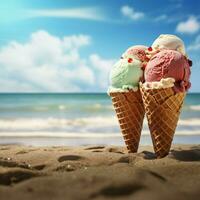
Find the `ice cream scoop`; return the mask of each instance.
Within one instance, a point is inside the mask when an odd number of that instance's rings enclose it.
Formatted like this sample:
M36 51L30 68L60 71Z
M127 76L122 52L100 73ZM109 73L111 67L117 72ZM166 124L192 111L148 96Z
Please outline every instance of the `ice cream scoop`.
M147 47L142 45L136 45L127 49L123 54L121 58L113 67L110 74L110 79L111 87L109 88L109 92L118 91L126 91L130 89L137 90L138 88L139 82L142 78L143 80L144 73L143 68L143 64L147 62L148 58L146 56L145 51Z
M142 64L140 60L132 58L133 57L127 57L125 58L121 58L120 60L116 62L111 71L110 76L110 80L111 86L109 90L110 92L117 91L125 91L130 89L137 90L138 88L140 78L143 76L143 71L141 68Z
M185 56L186 54L184 43L180 38L175 35L167 34L162 34L153 42L152 47L152 48L155 52L155 50L160 50L160 51L164 49L173 50L175 50L179 52Z
M183 92L187 91L190 87L191 85L189 80L190 76L191 73L189 64L187 58L180 53L180 52L173 50L162 50L162 51L154 55L147 64L147 65L145 69L145 75L144 73L145 78L145 82L155 82L165 78L175 78L174 89L177 92Z
M147 56L146 55L145 51L146 51L148 47L141 45L137 45L133 46L127 49L123 55L121 56L124 58L132 57L133 58L140 60L142 62L147 62L149 60Z

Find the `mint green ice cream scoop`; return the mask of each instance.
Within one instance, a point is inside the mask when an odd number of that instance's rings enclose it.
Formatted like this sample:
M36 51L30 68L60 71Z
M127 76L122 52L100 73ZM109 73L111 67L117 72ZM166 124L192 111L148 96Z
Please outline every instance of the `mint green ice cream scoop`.
M141 61L132 57L128 58L123 58L116 62L111 71L110 76L110 81L111 85L109 89L109 92L122 92L127 91L130 89L137 90L138 88L139 83L140 79L143 75L143 70L141 69L141 65L142 65Z

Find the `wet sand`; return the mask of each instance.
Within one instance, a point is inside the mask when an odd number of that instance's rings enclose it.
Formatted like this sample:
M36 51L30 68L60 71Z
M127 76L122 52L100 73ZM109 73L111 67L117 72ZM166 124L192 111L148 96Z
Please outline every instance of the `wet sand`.
M140 147L139 152L134 154L128 154L125 148L120 146L84 146L74 147L62 146L40 147L13 145L0 145L0 199L3 200L23 200L42 199L49 200L54 199L58 200L63 199L77 200L86 199L93 199L97 200L106 199L151 199L149 200L166 199L198 199L200 192L200 145L176 145L172 146L170 154L166 157L162 159L155 159L152 147L148 146Z

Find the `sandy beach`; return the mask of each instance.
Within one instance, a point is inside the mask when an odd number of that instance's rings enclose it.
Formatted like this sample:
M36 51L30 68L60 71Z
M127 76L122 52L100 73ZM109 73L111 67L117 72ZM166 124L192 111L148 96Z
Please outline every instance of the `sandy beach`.
M0 145L0 199L3 200L53 199L99 199L155 199L177 199L198 199L200 184L200 145L177 145L173 146L169 155L162 159L155 159L151 145L140 147L139 152L135 154L128 154L125 148L120 146L91 146L68 147L63 146L39 147L12 145Z

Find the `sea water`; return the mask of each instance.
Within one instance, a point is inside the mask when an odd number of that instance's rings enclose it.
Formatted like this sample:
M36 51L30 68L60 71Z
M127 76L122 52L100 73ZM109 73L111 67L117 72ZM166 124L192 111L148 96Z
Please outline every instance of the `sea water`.
M103 93L99 94L89 93L71 94L0 94L0 143L18 143L36 145L73 145L96 144L105 144L122 145L123 141L110 97L106 94ZM187 94L175 134L174 143L191 144L198 144L200 140L200 94L196 93L191 94ZM143 144L151 144L151 140L147 122L145 118L143 126L141 142Z

